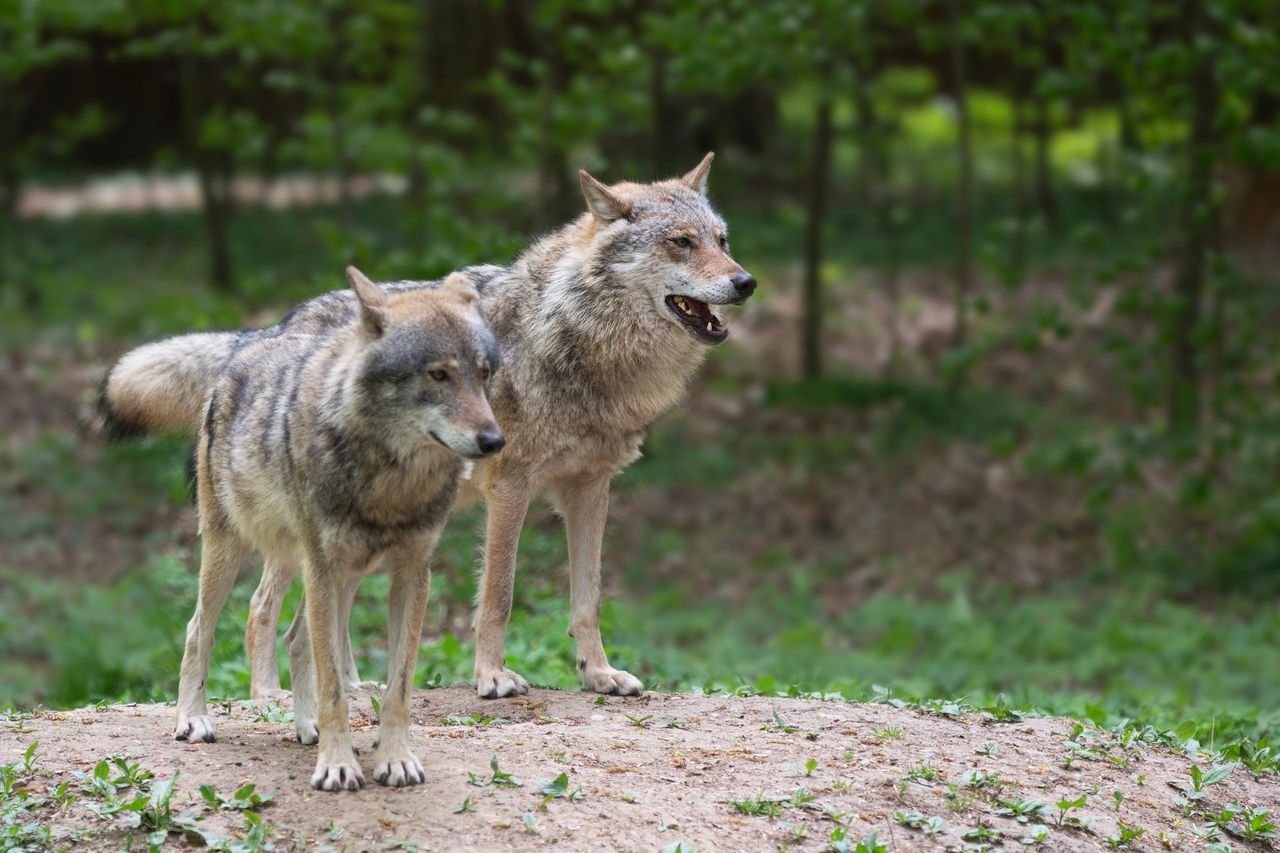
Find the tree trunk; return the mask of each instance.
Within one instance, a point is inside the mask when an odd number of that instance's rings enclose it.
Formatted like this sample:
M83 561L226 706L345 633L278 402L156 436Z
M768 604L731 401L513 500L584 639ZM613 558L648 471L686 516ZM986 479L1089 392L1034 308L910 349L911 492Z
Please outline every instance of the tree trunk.
M346 127L343 106L343 91L346 85L347 71L344 56L345 46L338 40L333 58L332 78L327 97L327 107L330 115L331 129L331 139L337 183L339 217L344 229L349 233L355 225L350 192L350 161L348 153ZM334 32L341 32L341 21L336 18L330 22Z
M888 349L882 371L884 378L891 378L896 375L900 360L900 294L896 237L894 231L892 201L889 188L892 176L887 145L884 138L885 128L876 110L872 94L871 60L864 54L857 63L858 79L853 91L861 159L859 179L860 199L866 211L872 212L876 242L883 252L877 259L880 266L878 278L887 306Z
M1020 72L1013 88L1013 121L1011 142L1013 178L1013 225L1010 237L1010 272L1014 282L1020 282L1025 272L1026 256L1028 207L1027 200L1026 160L1024 146L1024 136L1026 128L1026 88Z
M1036 114L1033 124L1035 147L1035 176L1037 203L1047 231L1052 233L1056 230L1058 222L1057 206L1053 184L1051 159L1052 123L1049 102L1042 96L1036 96Z
M188 55L181 59L181 91L184 134L189 157L197 172L209 257L209 279L215 289L224 292L234 291L234 278L228 231L230 212L231 165L229 155L225 152L211 151L203 146L199 138L201 122L208 108L207 97L202 81L203 69L198 67L196 57Z
M822 342L822 288L821 283L822 239L827 210L830 164L833 135L832 106L830 94L823 92L818 102L809 186L804 251L804 278L802 332L802 371L805 379L814 379L823 375Z
M953 0L949 5L950 17L950 58L957 122L956 149L959 171L956 218L956 278L954 302L955 315L954 346L963 346L967 340L967 303L972 291L973 282L972 255L974 206L973 191L973 157L970 120L967 102L967 56L960 23L960 0Z
M1195 47L1200 39L1210 35L1202 0L1187 0L1184 19L1187 25L1186 49L1199 51L1190 78L1191 126L1187 147L1186 182L1181 214L1181 244L1175 276L1173 309L1170 315L1170 374L1168 383L1167 418L1172 430L1194 429L1200 412L1201 361L1197 336L1209 257L1218 233L1218 208L1212 190L1213 167L1217 156L1217 133L1213 125L1220 101L1212 50Z
M668 105L667 86L667 58L665 52L657 48L651 53L650 74L650 174L655 180L666 176L670 160L670 132L667 120Z

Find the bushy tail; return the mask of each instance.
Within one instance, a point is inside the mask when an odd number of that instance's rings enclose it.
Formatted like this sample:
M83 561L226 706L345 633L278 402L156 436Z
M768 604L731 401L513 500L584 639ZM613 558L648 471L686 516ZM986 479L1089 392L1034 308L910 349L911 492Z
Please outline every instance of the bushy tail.
M189 333L139 347L125 354L112 368L103 382L99 403L103 430L109 439L114 440L151 432L174 432L195 435L198 431L207 396L243 332Z

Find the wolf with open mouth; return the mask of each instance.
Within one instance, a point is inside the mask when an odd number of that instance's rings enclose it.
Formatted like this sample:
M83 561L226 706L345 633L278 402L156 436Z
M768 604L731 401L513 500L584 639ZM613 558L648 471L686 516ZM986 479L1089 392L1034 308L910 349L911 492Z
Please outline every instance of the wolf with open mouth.
M568 627L577 644L577 668L585 690L634 696L644 689L635 676L609 666L599 631L601 552L611 478L637 458L646 428L678 402L709 349L730 336L724 306L741 304L755 291L756 281L731 255L727 227L706 196L711 153L694 168L679 178L650 183L603 184L584 171L579 174L587 210L575 220L531 245L509 266L473 266L462 271L478 288L481 314L499 341L504 359L490 386L489 399L507 443L501 455L478 462L459 499L482 497L487 509L485 556L476 617L475 683L480 697L493 698L525 693L528 682L505 665L504 637L511 610L518 538L531 499L547 491L563 517L568 537L571 610ZM178 337L154 346L172 350L171 370L158 369L153 351L147 373L134 374L124 362L109 375L103 400L118 429L179 428L195 432L204 400L198 389L210 386L236 344L236 333ZM252 601L246 641L251 660L253 694L257 697L278 689L275 646L280 605L295 567L271 562ZM323 295L297 306L279 324L279 333L316 333L348 323L357 307L349 291ZM402 282L386 285L387 291L437 286L434 282ZM349 652L344 674L348 683L359 682Z

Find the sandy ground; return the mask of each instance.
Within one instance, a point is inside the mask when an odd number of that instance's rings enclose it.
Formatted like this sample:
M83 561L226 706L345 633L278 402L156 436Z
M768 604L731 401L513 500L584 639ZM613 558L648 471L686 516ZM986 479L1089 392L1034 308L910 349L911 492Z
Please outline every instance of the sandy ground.
M0 764L17 760L33 740L40 741L34 771L21 785L41 794L109 755L126 754L161 779L178 775L173 812L195 807L205 828L227 834L244 825L238 814L204 808L197 789L206 782L225 794L248 781L277 795L261 810L277 849L418 850L666 850L681 842L683 851L826 850L838 815L854 842L876 828L888 850L943 849L980 824L1002 831L1007 849L1018 849L1029 825L996 814L999 799L1038 799L1048 807L1049 850L1102 849L1121 821L1145 830L1132 849L1203 849L1179 800L1193 761L1161 746L1124 746L1108 735L1092 745L1112 760L1078 760L1063 768L1074 721L1054 717L999 724L978 714L946 716L881 705L754 697L648 694L633 700L540 689L518 700L481 701L465 686L418 692L413 702L413 733L429 777L424 785L393 791L372 782L359 793L323 793L308 787L315 749L296 743L289 722L265 722L263 710L241 702L217 711L220 740L213 744L176 743L170 739L172 708L163 705L121 706L45 714L0 728ZM37 815L76 850L120 850L126 841L122 819L100 820L85 807L93 798L84 796L60 813L49 808ZM1207 805L1280 806L1280 780L1273 774L1258 779L1239 767L1225 781L1208 789ZM370 693L352 699L352 728L365 765L376 731ZM801 788L815 798L768 818L740 813L733 800L792 798ZM1076 814L1090 819L1093 834L1055 826L1054 803L1085 794L1089 800ZM946 831L933 837L895 824L896 812L941 816ZM500 767L522 783L519 787L475 786L467 774L490 780L489 758L496 755ZM541 784L564 772L576 797L543 803ZM987 787L964 786L965 773L976 769L1002 780ZM489 725L444 725L443 717L500 717ZM909 770L927 765L937 771L936 780L903 781ZM180 850L193 842L174 833L166 847ZM1264 845L1233 841L1237 849L1267 849ZM959 800L947 797L948 783L958 786Z

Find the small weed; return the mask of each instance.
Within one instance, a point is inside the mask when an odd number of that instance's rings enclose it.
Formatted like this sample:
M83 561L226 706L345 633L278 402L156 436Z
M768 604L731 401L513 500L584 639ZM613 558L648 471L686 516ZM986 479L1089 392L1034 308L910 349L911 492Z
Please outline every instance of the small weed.
M923 831L927 835L937 835L945 831L945 823L941 817L933 816L926 816L919 812L912 812L908 813L898 812L895 816L895 821L902 826Z
M811 758L806 760L803 766L804 774L806 777L810 777L818 767L818 763L816 759Z
M1000 787L1003 783L1000 774L994 771L984 771L976 769L972 769L965 772L960 778L960 785L977 790Z
M1114 848L1128 848L1130 843L1138 839L1144 834L1144 830L1140 827L1129 825L1121 821L1118 825L1119 830L1117 834L1106 837L1104 840L1107 845Z
M213 785L205 784L200 786L199 791L203 799L210 809L215 811L219 810L252 811L269 804L275 795L275 791L260 795L255 792L256 784L250 783L244 785L235 791L229 799L217 793Z
M495 787L519 787L523 784L509 773L501 770L495 753L491 757L490 765L491 777L486 780L475 774L468 771L468 780L470 784L480 787L491 785Z
M893 740L905 738L905 732L901 727L895 726L887 726L872 733L875 737L882 740Z
M1039 846L1046 843L1051 835L1051 830L1046 826L1042 824L1035 824L1028 827L1027 835L1021 839L1021 843L1026 847Z
M575 803L582 795L582 788L570 790L568 777L567 773L563 772L554 779L540 784L539 789L544 795L539 807L544 809L550 801L557 798L563 798Z
M1280 838L1280 833L1268 809L1263 807L1237 809L1238 813L1243 822L1238 824L1234 823L1226 827L1229 832L1247 841L1259 841Z
M469 716L457 715L450 715L441 718L441 725L448 726L483 727L509 722L506 719L490 715L478 711Z
M259 707L251 703L245 703L251 715L250 719L256 722L261 722L281 724L289 724L294 722L293 712L285 709L275 703L269 703Z
M466 797L456 809L454 809L452 813L456 814L460 814L468 812L472 810L473 803L469 797Z
M962 833L962 839L968 841L986 844L996 841L1001 838L1002 834L1001 830L980 823L976 826L969 829Z
M1002 816L1013 817L1020 823L1028 823L1031 818L1040 818L1044 816L1046 809L1041 801L1034 799L1019 800L1009 799L999 799L996 814Z
M526 812L523 816L522 820L526 833L531 834L537 834L537 824L536 819L532 812Z
M1056 824L1059 828L1065 828L1083 832L1091 832L1088 818L1083 818L1071 813L1083 808L1087 801L1087 794L1082 794L1076 799L1072 800L1064 799L1057 802L1056 806L1058 813L1055 818Z
M790 804L790 797L774 797L767 795L762 791L757 796L730 801L731 805L741 814L750 816L772 818L782 814Z
M652 715L635 716L637 715L628 714L624 714L630 724L638 728L647 729L652 719Z
M920 765L909 769L903 778L904 782L913 782L927 787L931 787L933 782L937 781L940 777L939 773L935 768L930 765Z
M999 750L998 744L992 741L986 741L979 747L974 750L976 754L984 755L989 757L993 757L997 755Z
M1118 811L1124 799L1124 793L1119 789L1113 789L1112 800L1113 808Z
M796 732L798 727L785 723L776 708L772 711L773 722L762 726L762 730L788 734Z
M1188 803L1196 802L1204 799L1208 788L1224 781L1238 765L1234 763L1214 765L1207 773L1198 766L1193 764L1190 770L1190 789L1188 790L1175 781L1169 781L1169 786L1183 793Z
M851 845L847 829L843 826L837 826L830 835L828 849L834 853L887 853L887 848L878 841L878 831L873 831L855 844Z

